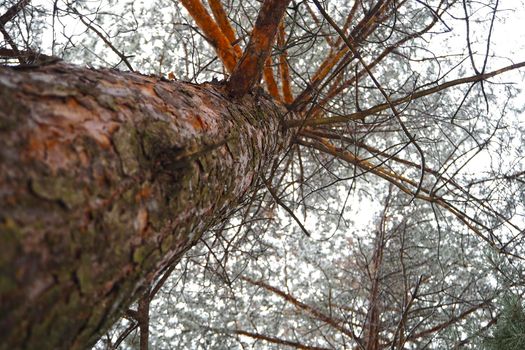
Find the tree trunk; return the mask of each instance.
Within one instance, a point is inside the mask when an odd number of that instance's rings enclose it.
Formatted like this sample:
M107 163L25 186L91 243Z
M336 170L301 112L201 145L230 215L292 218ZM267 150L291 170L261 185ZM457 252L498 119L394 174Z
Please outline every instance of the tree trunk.
M174 262L195 243L206 229L224 219L254 187L258 174L270 168L272 163L290 145L291 137L282 127L283 109L264 95L248 95L234 101L227 98L220 84L197 85L111 70L91 70L64 64L58 64L37 68L16 69L0 68L0 318L1 349L81 349L90 347L120 314L161 271Z

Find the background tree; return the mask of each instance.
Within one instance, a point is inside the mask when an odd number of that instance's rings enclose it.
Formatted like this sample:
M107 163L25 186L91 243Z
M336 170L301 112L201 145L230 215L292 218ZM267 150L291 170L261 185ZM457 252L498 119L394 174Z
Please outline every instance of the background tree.
M486 339L485 343L486 349L517 349L522 348L525 344L524 336L525 318L525 314L520 299L513 296L507 295L503 301L503 309L492 337Z
M3 23L7 62L21 61L20 74L5 69L4 81L36 87L41 77L66 67L35 49L50 46L51 53L79 63L120 67L198 82L233 74L225 86L228 93L264 102L269 109L276 110L263 92L244 95L261 75L268 95L282 108L280 123L293 139L267 140L265 145L280 143L276 162L258 167L240 208L228 201L228 214L215 212L183 250L199 240L203 243L177 267L182 282L169 281L163 291L158 288L177 259L152 258L152 266L137 265L132 276L121 277L135 287L113 293L126 299L110 310L100 307L104 322L94 324L89 340L76 341L82 347L110 324L111 318L141 294L137 309L128 309L126 320L98 344L112 348L140 325L143 349L149 343L165 349L175 342L187 348L237 346L316 348L439 348L474 344L496 317L492 302L504 289L521 287L523 177L521 108L514 99L518 91L496 76L523 66L494 56L493 37L498 29L499 2L473 3L466 1L412 1L292 2L281 21L263 20L272 4L210 1L206 4L196 1L141 3L133 2L57 3L51 8L13 1L16 15ZM110 203L107 210L121 213L119 221L134 221L155 231L148 206L148 217L135 206ZM368 199L375 216L358 236L351 231L357 227L351 204ZM204 138L195 137L198 150L183 168L198 171L188 163L205 163L203 174L209 174L205 160L224 157L224 152L209 152ZM109 73L113 79L144 79L143 83L169 90L169 94L156 93L170 106L170 97L190 90L171 90L169 84L127 73ZM141 136L157 135L150 148L172 149L181 144L174 135L147 128ZM146 152L146 156L157 160L143 167L169 173L171 160L181 153L164 157ZM55 326L68 313L55 308L57 301L67 299L62 295L47 301L46 310L59 310L43 328ZM183 197L171 208L174 221L192 204ZM114 92L98 90L94 95L96 102L118 97ZM22 224L4 213L2 232ZM41 89L56 96L63 86L51 85ZM107 246L107 256L123 245L118 241ZM17 341L39 341L31 331ZM71 17L85 29L71 32ZM45 200L56 199L46 190L36 190ZM240 103L236 100L222 110L224 116ZM116 109L135 103L117 99ZM186 177L175 177L177 183L192 186ZM106 84L100 74L92 77L100 87ZM111 135L112 144L122 158L118 141ZM95 237L111 230L104 226L93 233ZM148 340L148 314L154 321ZM124 180L132 175L114 167ZM165 296L150 306L153 295ZM462 40L452 39L459 33L468 35ZM81 299L98 293L83 291ZM76 69L71 76L89 73ZM13 268L8 258L2 268ZM211 98L203 89L201 100ZM213 226L206 237L199 233ZM13 322L7 315L2 326ZM251 113L253 104L240 113ZM45 66L35 73L34 64ZM271 55L264 49L273 43ZM172 301L170 309L160 302Z

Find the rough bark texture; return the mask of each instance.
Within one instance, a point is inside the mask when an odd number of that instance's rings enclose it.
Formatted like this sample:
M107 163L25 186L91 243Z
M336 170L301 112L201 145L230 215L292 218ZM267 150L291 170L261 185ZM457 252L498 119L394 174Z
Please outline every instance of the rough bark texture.
M79 349L89 347L155 276L196 242L205 229L223 219L231 208L237 206L252 188L258 173L264 171L289 144L290 138L281 127L282 109L265 96L246 96L231 103L217 84L194 85L135 74L106 70L90 70L63 64L34 69L18 70L0 67L0 319L1 349Z

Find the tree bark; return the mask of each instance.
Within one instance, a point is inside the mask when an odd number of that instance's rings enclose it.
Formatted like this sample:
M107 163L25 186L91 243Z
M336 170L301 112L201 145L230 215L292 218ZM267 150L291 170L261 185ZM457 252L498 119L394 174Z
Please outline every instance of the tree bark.
M277 32L281 20L285 13L288 4L291 0L265 0L262 5L248 43L243 55L237 64L228 81L227 88L230 96L236 97L242 96L252 89L256 83L258 83L264 70L264 65L271 52L271 47Z
M265 95L248 95L231 102L220 85L210 84L197 85L111 70L92 70L64 64L56 64L43 67L19 69L0 68L0 319L1 349L80 349L89 347L166 267L178 260L199 238L206 229L223 220L255 186L258 174L264 172L291 143L291 136L281 127L285 110Z

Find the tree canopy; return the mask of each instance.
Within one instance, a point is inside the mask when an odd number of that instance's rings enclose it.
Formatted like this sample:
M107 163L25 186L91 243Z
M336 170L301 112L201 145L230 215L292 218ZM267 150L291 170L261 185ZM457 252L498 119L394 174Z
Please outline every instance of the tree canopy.
M142 333L140 312L148 314L149 347L161 349L448 349L490 346L510 332L500 324L512 323L513 317L502 311L502 298L510 292L516 306L524 294L525 119L523 115L523 48L516 24L524 20L523 1L471 0L240 1L160 0L149 2L134 0L64 1L46 2L9 0L1 5L0 27L5 41L0 43L0 55L5 65L21 70L62 60L82 65L138 72L171 81L179 80L200 84L209 80L224 87L233 101L247 94L270 99L283 110L282 129L291 132L292 142L265 173L259 174L240 205L230 209L230 216L208 229L178 263L167 267L96 345L95 349L138 348ZM523 314L516 311L516 327L521 327Z

